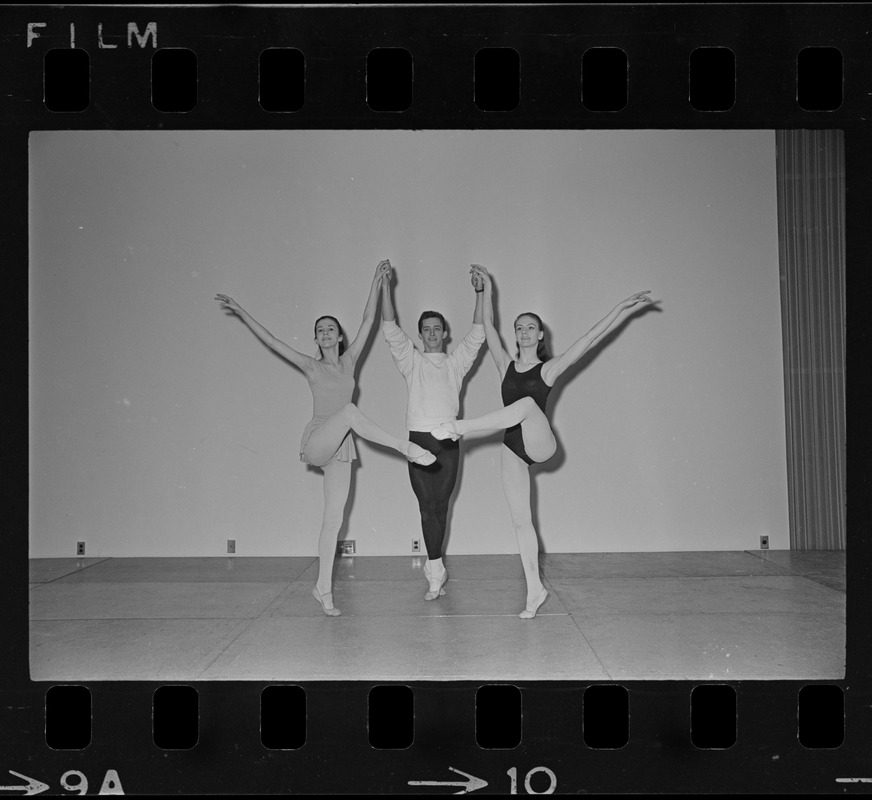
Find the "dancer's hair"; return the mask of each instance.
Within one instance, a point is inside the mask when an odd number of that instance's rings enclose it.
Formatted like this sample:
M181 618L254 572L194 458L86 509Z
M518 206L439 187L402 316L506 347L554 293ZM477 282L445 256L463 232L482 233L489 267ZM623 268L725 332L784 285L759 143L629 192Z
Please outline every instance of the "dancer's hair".
M441 313L434 311L424 311L420 316L418 322L418 328L419 334L422 333L422 329L423 321L428 318L437 318L441 321L443 332L447 330L447 324L445 318Z
M334 317L330 315L325 315L316 319L314 327L316 336L317 336L317 329L318 323L325 319L329 319L335 322L338 331L338 335L342 337L338 344L338 353L340 357L343 354L346 348L344 343L346 338L343 330L338 320ZM317 345L318 349L319 358L324 357L320 345Z
M545 342L545 337L543 334L543 338L537 341L537 356L543 363L551 358L548 352ZM536 321L540 330L545 334L545 328L544 324L539 316L532 312L524 312L516 317L513 327L514 328L521 317L526 316L534 318ZM517 354L520 355L520 346L517 344Z

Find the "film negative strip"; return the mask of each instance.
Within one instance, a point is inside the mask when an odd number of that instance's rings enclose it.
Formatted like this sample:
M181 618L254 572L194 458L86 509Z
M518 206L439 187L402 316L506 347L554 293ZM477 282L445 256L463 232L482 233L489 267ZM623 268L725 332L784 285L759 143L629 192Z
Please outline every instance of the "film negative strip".
M868 407L872 84L872 3L847 4L336 6L12 6L2 10L3 232L11 297L3 316L7 352L5 458L7 472L0 710L0 796L117 794L868 793L872 780ZM531 511L548 604L519 621L525 598L515 484L500 469L501 438L467 446L451 513L447 596L423 601L425 543L404 461L358 444L363 468L356 472L335 568L337 619L313 604L323 478L286 457L295 442L274 430L288 406L265 395L304 397L301 381L261 385L244 370L255 345L214 322L216 292L257 295L273 319L303 314L299 346L314 352L308 311L330 313L370 279L333 262L392 258L399 317L413 331L413 299L428 292L456 318L468 314L467 262L487 260L506 299L549 309L570 328L588 315L585 294L609 295L612 276L658 282L653 296L682 323L648 336L612 336L628 362L596 377L612 394L560 397L556 466L533 480ZM360 376L359 409L395 433L407 398L385 347L377 341ZM498 386L485 364L461 396L469 415L491 410ZM570 255L590 266L552 264Z

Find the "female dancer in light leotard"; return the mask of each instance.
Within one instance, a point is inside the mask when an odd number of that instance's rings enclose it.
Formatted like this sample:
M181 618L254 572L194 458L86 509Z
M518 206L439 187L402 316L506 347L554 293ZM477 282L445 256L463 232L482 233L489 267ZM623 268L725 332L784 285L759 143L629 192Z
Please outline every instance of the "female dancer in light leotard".
M324 511L318 546L320 572L312 594L330 617L341 613L332 603L332 572L336 544L350 487L351 463L357 456L350 430L368 440L397 450L412 462L427 465L436 460L429 451L407 440L391 436L363 414L351 401L355 386L354 369L375 320L381 283L390 272L390 263L386 260L379 263L372 283L359 332L346 350L341 326L333 316L318 317L315 324L315 339L321 357L316 358L300 353L274 337L229 296L221 294L215 295L221 307L237 315L264 344L302 371L306 377L313 395L313 418L305 428L300 447L300 459L322 469L324 474Z
M492 281L486 269L479 265L471 265L472 282L478 288L484 286L484 324L488 348L495 361L502 383L503 409L477 418L444 423L431 433L435 438L456 438L474 431L506 430L502 452L502 481L515 529L527 585L526 609L519 616L526 619L533 618L549 595L539 576L537 535L532 522L529 465L548 461L556 451L556 441L545 413L546 398L557 379L606 333L614 328L624 311L652 302L647 291L636 294L619 303L611 312L559 356L548 358L541 318L531 313L520 314L513 326L518 347L515 359L505 349L493 323Z

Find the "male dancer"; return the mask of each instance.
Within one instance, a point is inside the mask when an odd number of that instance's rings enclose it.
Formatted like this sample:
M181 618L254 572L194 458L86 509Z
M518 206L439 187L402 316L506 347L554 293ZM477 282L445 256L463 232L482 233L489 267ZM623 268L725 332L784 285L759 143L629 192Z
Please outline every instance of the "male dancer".
M423 534L428 556L423 572L429 584L424 600L434 600L445 593L444 585L449 577L442 560L449 502L455 486L459 462L459 442L448 439L438 440L429 433L443 422L456 420L459 409L459 397L464 377L472 366L485 337L483 322L483 286L480 280L473 280L476 297L472 328L449 356L444 350L447 327L443 314L433 311L423 311L418 322L418 337L421 341L420 349L396 323L390 287L392 273L382 283L383 332L397 367L406 380L408 395L406 422L410 441L428 450L436 456L436 462L427 466L409 463L410 481L419 503Z

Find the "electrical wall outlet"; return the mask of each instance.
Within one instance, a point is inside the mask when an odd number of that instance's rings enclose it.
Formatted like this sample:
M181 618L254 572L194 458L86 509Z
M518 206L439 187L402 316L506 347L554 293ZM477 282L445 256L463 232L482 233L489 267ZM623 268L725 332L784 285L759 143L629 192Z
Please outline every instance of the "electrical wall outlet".
M412 539L412 553L421 553L421 539Z
M760 536L760 550L769 550L769 536Z
M85 541L78 541L76 547L76 552L77 556L85 556Z
M344 540L337 543L337 551L340 556L353 556L355 553L355 540Z
M227 554L234 554L236 551L236 542L232 539L227 539Z

